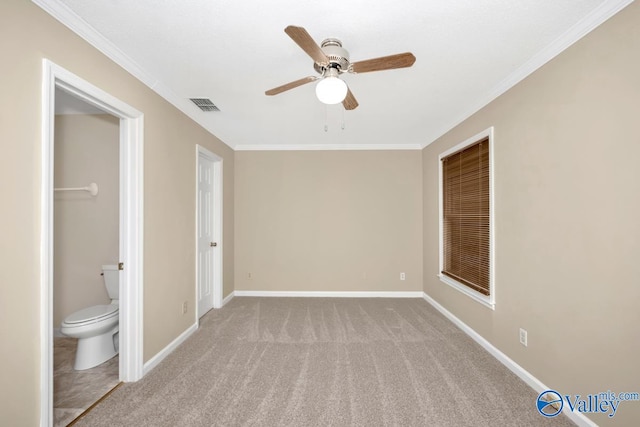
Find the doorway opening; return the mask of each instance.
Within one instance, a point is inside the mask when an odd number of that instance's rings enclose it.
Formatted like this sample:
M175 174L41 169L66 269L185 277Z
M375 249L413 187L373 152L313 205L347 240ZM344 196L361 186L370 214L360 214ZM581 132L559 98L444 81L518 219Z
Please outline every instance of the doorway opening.
M119 142L118 164L119 168L118 203L118 262L122 268L117 274L119 283L119 358L118 363L119 381L137 381L143 374L142 332L143 269L143 114L70 72L45 59L43 63L43 88L41 169L42 173L41 190L41 228L40 287L41 339L40 343L41 365L41 397L40 410L41 426L51 426L53 421L53 350L54 322L53 316L54 274L54 151L55 106L56 93L64 95L116 118L119 124L118 136ZM93 192L93 187L89 185L89 192Z
M58 88L55 93L54 151L54 215L53 248L54 277L53 284L54 369L53 415L55 426L67 425L120 383L119 378L118 288L119 234L119 119L68 94ZM97 346L97 339L104 345Z

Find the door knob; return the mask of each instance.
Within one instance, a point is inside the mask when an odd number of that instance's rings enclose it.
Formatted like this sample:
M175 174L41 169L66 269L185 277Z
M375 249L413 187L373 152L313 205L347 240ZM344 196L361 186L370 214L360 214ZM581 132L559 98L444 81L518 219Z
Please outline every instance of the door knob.
M217 242L210 242L210 246L212 247L216 247L217 246Z

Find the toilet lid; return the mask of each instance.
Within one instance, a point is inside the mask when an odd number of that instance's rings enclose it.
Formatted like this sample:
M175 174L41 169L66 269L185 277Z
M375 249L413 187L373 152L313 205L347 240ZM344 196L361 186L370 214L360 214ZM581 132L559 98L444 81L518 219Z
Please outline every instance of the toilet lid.
M72 314L65 319L65 323L70 324L88 322L86 321L98 320L102 318L108 317L112 315L118 311L118 306L113 304L107 305L98 305L89 307L78 311Z

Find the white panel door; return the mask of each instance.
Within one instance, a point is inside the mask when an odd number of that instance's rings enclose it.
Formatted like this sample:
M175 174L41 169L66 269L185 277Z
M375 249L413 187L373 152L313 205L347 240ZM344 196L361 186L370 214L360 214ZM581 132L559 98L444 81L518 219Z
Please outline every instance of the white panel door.
M198 295L198 316L201 317L211 309L213 308L214 256L214 251L217 247L214 234L213 226L214 222L214 162L210 159L202 155L198 155L198 187L197 234L198 267L197 265Z

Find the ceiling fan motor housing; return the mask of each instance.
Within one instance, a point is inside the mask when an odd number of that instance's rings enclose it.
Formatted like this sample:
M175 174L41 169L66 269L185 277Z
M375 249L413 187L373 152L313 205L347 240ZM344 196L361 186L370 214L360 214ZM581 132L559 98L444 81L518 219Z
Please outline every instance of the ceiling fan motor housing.
M323 64L316 62L314 64L314 68L318 73L323 74L326 69L331 68L335 68L341 73L348 71L350 64L348 51L342 47L342 44L340 40L333 38L327 38L321 44L321 48L324 53L329 59L329 64Z

